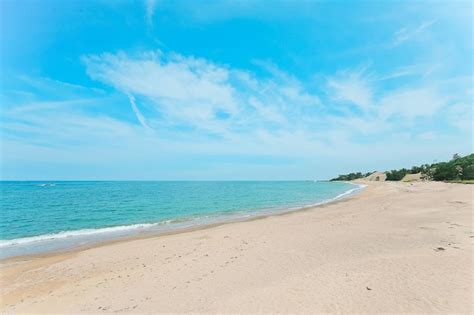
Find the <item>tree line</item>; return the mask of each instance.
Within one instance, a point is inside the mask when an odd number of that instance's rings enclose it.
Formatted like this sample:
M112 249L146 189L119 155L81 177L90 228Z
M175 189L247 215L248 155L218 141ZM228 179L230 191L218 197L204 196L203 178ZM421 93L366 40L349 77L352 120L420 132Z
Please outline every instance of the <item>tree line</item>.
M404 168L392 170L385 172L387 181L398 181L408 174L416 174L421 173L421 177L426 180L443 181L454 181L461 180L459 181L474 180L474 153L463 157L455 153L450 161L430 164L426 164L419 166L415 166L409 169ZM335 178L331 179L331 181L347 181L367 177L374 172L364 173L358 172L356 173L352 173L341 175Z

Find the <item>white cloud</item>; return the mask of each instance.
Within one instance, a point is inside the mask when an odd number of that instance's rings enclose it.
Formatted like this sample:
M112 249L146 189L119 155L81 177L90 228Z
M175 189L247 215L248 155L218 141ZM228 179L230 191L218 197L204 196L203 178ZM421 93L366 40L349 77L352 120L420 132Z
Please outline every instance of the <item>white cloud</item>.
M383 135L390 132L403 132L417 136L420 132L428 136L433 128L433 124L450 124L463 131L470 131L472 127L472 109L462 105L465 99L469 99L469 92L464 89L470 78L457 78L434 80L427 81L423 76L426 66L415 66L395 69L393 73L382 75L363 76L360 71L345 71L327 79L328 93L330 100L334 102L337 115L325 117L325 120L357 133L372 137L376 134ZM388 88L385 79L397 77L400 73L401 69L406 69L406 73L417 74L419 79L410 85L401 86L397 85ZM360 109L362 113L354 114L353 107ZM446 127L440 126L437 128L442 130ZM417 139L426 140L426 138L417 137Z
M13 107L10 112L19 114L23 113L32 112L37 112L43 110L51 110L68 108L72 108L75 106L80 105L84 106L90 104L94 104L99 99L95 98L86 98L82 99L78 99L59 101L45 101L31 102L27 104L18 105Z
M399 67L391 71L387 74L379 76L375 79L380 81L385 80L390 80L409 77L428 77L438 70L442 66L438 63L421 63L423 64L418 64L406 66Z
M373 93L372 88L366 79L362 76L361 72L343 72L337 76L328 79L327 84L332 100L338 102L349 102L355 105L360 109L366 111L373 105L373 99L372 101Z
M448 120L452 125L460 130L470 133L471 141L473 141L474 124L473 113L474 109L473 108L473 103L467 103L459 102L461 103L456 103L449 107L446 114Z
M160 52L149 52L135 56L106 54L84 58L88 73L92 78L106 83L127 94L131 94L143 98L155 108L156 114L145 119L149 122L159 119L163 120L160 125L176 126L184 124L200 130L210 132L222 137L233 137L232 133L241 133L250 132L258 127L271 128L280 128L289 120L299 118L301 110L314 110L320 103L319 98L306 90L301 82L280 71L279 75L266 80L259 80L251 73L215 64L206 60L192 57L186 57L176 54L164 54ZM161 123L148 123L150 127Z
M148 26L151 27L153 26L153 18L155 11L157 3L157 0L145 0L146 19Z
M437 21L433 20L430 20L432 21L427 21L414 28L412 28L406 27L401 29L396 32L390 46L395 47L415 38L420 34L422 33Z
M424 141L430 141L435 140L437 135L433 132L432 131L429 131L422 133L418 135L418 138Z
M136 104L135 98L131 95L129 93L128 97L133 110L138 120L142 126L148 130L151 130L146 121L145 118L139 109Z
M446 105L446 100L443 96L439 95L435 88L424 87L420 88L407 88L398 90L388 93L381 98L379 104L379 117L388 118L395 115L399 115L404 119L406 118L411 119L422 116L432 116L437 113L442 106Z

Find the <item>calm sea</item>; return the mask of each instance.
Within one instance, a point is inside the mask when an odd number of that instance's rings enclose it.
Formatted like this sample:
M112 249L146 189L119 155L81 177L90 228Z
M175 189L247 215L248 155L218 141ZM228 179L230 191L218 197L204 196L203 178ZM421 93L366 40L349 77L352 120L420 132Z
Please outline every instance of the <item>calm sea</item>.
M248 217L289 211L307 206L330 201L358 190L359 186L341 182L291 181L163 181L159 182L119 181L5 182L0 182L0 258L63 249L111 238L123 237L139 233L165 231L232 220L240 220Z

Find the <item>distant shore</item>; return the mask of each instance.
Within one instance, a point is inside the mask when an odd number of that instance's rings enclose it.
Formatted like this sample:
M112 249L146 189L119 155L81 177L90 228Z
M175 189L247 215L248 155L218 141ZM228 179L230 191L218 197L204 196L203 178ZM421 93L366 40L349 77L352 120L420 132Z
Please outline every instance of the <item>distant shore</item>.
M406 183L396 182L366 182L367 188L359 194L336 202L291 213L191 230L174 234L115 242L100 246L63 253L4 260L1 264L0 295L0 312L138 312L425 312L473 312L472 261L474 233L472 227L472 200L473 186L435 182Z

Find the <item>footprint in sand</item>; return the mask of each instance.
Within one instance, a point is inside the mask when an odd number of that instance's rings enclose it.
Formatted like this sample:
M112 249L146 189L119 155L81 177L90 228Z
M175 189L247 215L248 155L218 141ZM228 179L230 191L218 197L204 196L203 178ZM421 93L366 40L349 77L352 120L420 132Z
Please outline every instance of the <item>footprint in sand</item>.
M455 204L466 204L466 202L460 201L454 200L456 201L448 201L448 203Z

